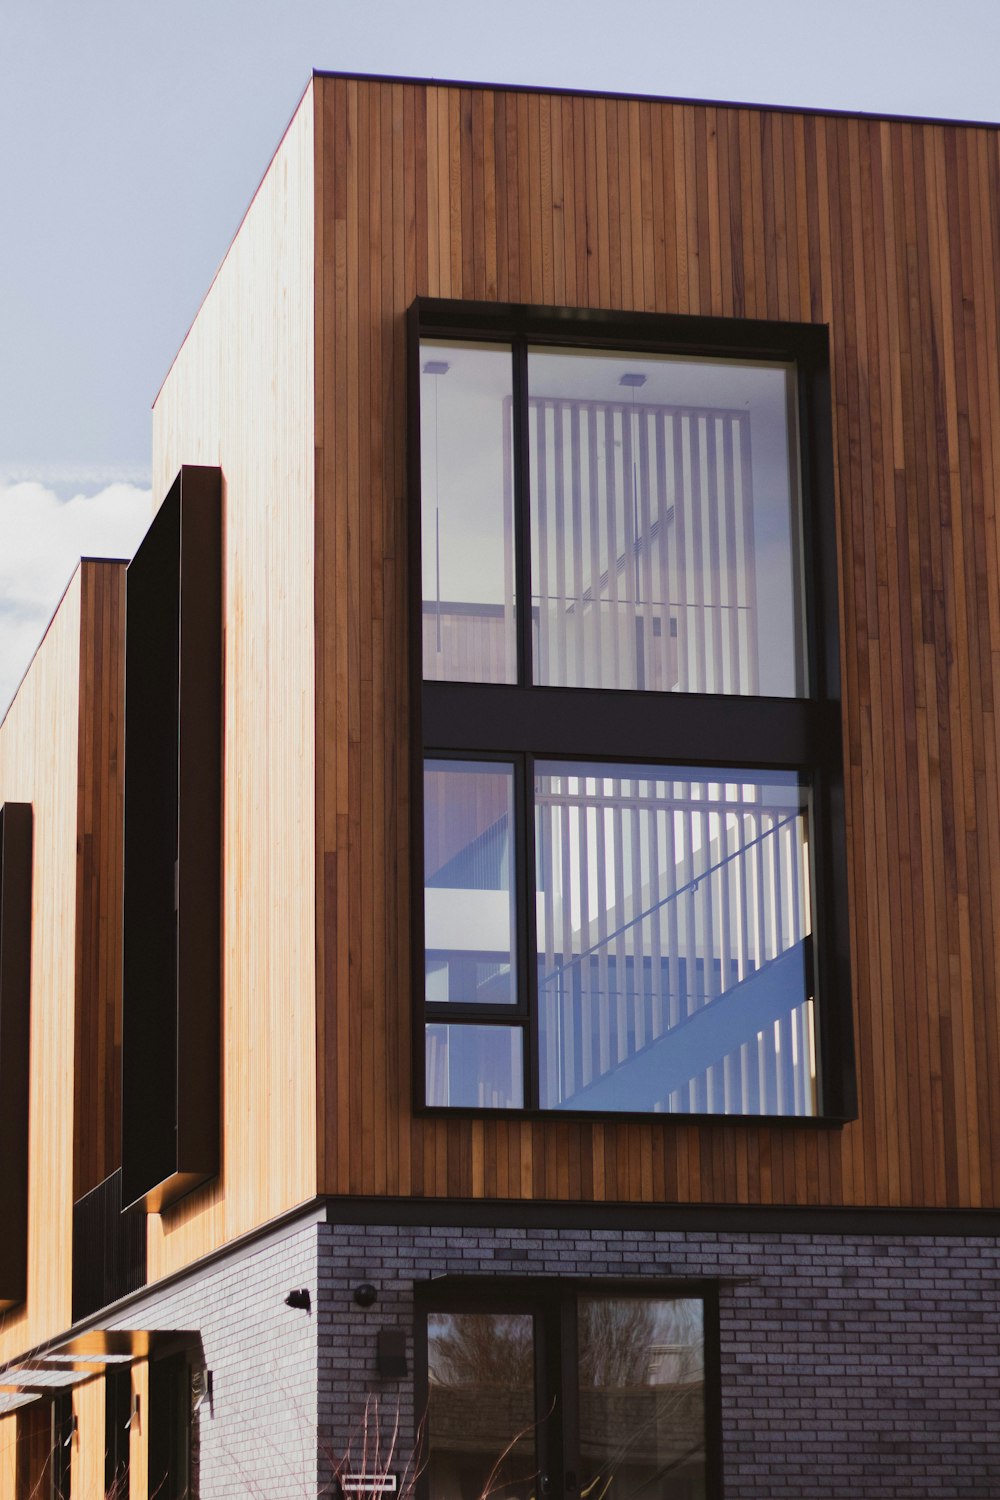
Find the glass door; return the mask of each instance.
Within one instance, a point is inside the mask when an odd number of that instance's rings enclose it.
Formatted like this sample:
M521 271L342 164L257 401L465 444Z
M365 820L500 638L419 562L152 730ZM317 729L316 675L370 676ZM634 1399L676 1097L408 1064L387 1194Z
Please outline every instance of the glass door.
M428 1382L427 1434L428 1452L427 1475L431 1500L479 1500L486 1495L501 1500L531 1500L538 1494L539 1459L537 1431L535 1315L530 1311L461 1310L429 1313L427 1328Z
M516 1287L504 1306L491 1290L489 1304L461 1291L427 1315L426 1493L430 1500L704 1500L715 1491L708 1475L717 1469L707 1458L703 1298L608 1292L547 1283L522 1291Z
M693 1299L655 1299L632 1297L580 1297L577 1310L580 1494L590 1500L699 1500L705 1495L705 1437L703 1303Z

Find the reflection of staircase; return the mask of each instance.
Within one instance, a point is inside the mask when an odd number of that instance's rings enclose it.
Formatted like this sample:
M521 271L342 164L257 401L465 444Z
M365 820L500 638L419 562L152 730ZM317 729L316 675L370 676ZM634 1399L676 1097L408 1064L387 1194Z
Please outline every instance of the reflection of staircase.
M564 917L546 889L542 933L563 939L549 942L539 979L542 1096L546 1108L810 1116L816 1108L808 897L804 886L803 814L734 793L692 799L684 790L642 803L642 791L619 777L599 791L554 785L546 795L541 862L551 864L554 850L571 849L578 865L615 872L615 894L592 899L582 879L576 888L575 937L586 945L574 953ZM642 910L630 912L624 873L637 872L630 889L642 891ZM699 847L711 862L691 874L691 852ZM675 884L669 872L685 868L689 878ZM552 864L552 886L560 885L562 867ZM718 818L714 833L705 820ZM603 829L603 843L590 831Z
M758 1036L802 1004L807 982L810 940L806 938L790 947L606 1073L572 1095L566 1102L570 1108L591 1111L621 1107L624 1093L635 1111L651 1111L659 1103L745 1044L755 1042Z

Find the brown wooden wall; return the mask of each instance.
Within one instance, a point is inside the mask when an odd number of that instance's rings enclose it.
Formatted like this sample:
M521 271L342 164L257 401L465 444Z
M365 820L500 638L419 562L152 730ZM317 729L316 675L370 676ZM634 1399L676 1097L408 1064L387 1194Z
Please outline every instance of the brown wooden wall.
M154 406L153 500L162 501L182 464L219 465L223 476L224 605L222 1171L214 1182L148 1222L149 1276L152 1281L315 1194L315 1017L313 535L313 141L310 92L289 128Z
M1000 1204L1000 1021L998 1017L1000 820L994 692L1000 683L1000 568L993 500L1000 471L1000 369L997 362L1000 144L996 130L693 105L316 78L317 771L320 1186L329 1192L566 1199L975 1206ZM841 566L844 726L860 1120L845 1128L415 1119L410 1108L407 551L405 312L416 295L821 322L831 329Z
M28 1303L5 1316L0 1333L0 1360L70 1324L71 1224L73 1197L73 1141L74 1011L76 963L76 922L81 623L84 568L74 576L0 728L0 799L32 803L33 823L31 943L28 1231Z
M28 1302L5 1317L0 1333L0 1359L68 1327L71 1320L72 1206L75 1198L118 1166L118 1116L122 787L121 766L124 563L87 559L74 575L0 728L0 799L32 803L33 843L29 1121Z
M78 764L76 931L76 989L74 1081L73 1196L78 1199L121 1165L121 957L124 707L124 563L87 561L83 570L79 669L81 683Z

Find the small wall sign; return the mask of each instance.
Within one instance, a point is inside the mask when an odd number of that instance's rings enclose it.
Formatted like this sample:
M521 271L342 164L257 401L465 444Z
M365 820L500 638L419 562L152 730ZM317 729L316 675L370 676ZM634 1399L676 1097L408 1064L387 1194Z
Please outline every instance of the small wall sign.
M383 1495L396 1493L398 1488L398 1474L390 1472L373 1473L363 1472L356 1474L341 1474L338 1479L342 1495Z

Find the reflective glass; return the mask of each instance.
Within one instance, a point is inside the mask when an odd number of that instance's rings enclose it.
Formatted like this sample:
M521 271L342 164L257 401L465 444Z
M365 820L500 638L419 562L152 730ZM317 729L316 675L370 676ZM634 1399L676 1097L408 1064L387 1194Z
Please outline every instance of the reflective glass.
M425 919L426 1000L433 1003L516 1003L515 900L511 853L513 821L514 774L511 764L428 759L424 771Z
M522 1108L524 1104L523 1081L523 1035L520 1026L492 1025L450 1025L430 1023L426 1028L426 1101L429 1106L467 1108Z
M537 1493L537 1461L535 1453L534 1330L531 1314L463 1313L429 1313L427 1332L428 1361L427 1468L431 1500L474 1500L487 1495L506 1500L528 1500Z
M425 679L474 682L513 682L517 679L512 464L512 360L510 346L423 341L420 352L423 668Z
M535 783L536 877L541 1107L595 1111L813 1115L817 1108L815 1034L807 937L811 931L807 788L796 772L537 762Z
M800 697L807 692L801 605L801 568L794 370L784 365L575 350L532 349L529 354L529 409L532 609L534 618L534 681L542 685Z
M578 1353L581 1495L599 1495L605 1500L699 1500L705 1495L705 1430L703 1317L701 1301L581 1297L578 1306Z

